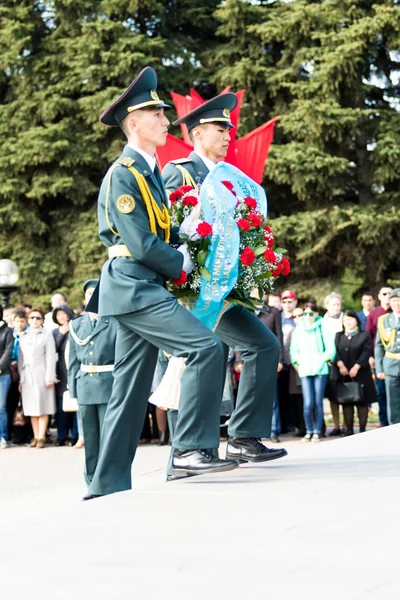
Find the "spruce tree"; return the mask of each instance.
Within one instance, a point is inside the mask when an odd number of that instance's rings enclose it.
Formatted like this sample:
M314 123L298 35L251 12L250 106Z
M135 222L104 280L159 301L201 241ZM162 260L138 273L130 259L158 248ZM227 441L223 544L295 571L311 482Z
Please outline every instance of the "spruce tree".
M280 115L281 119L268 159L265 183L270 192L270 204L274 216L296 213L293 217L279 220L275 225L282 234L287 233L285 219L293 234L288 236L289 249L296 260L295 278L300 279L328 276L338 280L348 264L343 255L354 257L354 267L371 286L388 277L395 268L392 251L387 246L384 231L391 231L394 236L388 244L395 244L398 239L400 184L400 117L398 100L400 14L397 2L358 0L245 2L238 0L227 0L216 13L222 24L219 30L222 45L213 60L216 70L215 79L219 82L247 88L251 98L247 108L246 121ZM355 217L347 218L348 211Z

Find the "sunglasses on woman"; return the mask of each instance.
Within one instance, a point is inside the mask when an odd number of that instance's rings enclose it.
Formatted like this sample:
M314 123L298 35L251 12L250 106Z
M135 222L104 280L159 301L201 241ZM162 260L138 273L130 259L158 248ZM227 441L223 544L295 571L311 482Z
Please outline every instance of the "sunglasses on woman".
M313 315L317 314L312 311L308 312L304 312L304 314L303 312L304 316L315 316Z
M30 319L42 320L44 318L40 316L38 316L32 315L34 316L29 316L29 320Z

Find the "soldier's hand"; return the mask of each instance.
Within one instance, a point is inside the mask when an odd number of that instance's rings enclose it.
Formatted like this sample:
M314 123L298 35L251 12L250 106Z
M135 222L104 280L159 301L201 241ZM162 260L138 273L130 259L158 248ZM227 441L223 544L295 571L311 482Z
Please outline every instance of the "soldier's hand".
M188 251L187 245L186 243L179 246L177 250L182 254L184 259L182 268L187 274L191 273L194 267L194 264L192 260Z
M381 380L385 380L385 373L383 372L379 372L381 373L377 373L376 376L377 378Z
M179 233L182 233L188 236L192 240L197 240L201 237L196 231L199 224L202 223L202 220L194 218L193 210L183 221L179 228Z
M282 371L283 367L283 364L280 362L279 361L277 371L278 373Z
M371 369L374 370L375 368L375 361L374 357L371 356L369 359L369 364Z

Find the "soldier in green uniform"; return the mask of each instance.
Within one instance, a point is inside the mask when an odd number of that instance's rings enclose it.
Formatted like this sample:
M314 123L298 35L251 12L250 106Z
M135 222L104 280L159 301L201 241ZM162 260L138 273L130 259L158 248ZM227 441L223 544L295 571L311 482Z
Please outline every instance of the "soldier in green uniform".
M287 454L286 449L271 449L262 444L258 439L270 437L273 403L279 354L279 341L252 312L242 306L234 306L222 316L215 332L224 345L224 355L227 360L229 347L241 352L243 365L235 409L229 420L228 431L227 458L233 458L241 462L260 462L281 458ZM186 124L195 150L185 159L173 160L164 167L163 176L167 191L171 192L183 184L199 188L207 175L227 153L230 140L230 130L233 126L230 119L230 113L237 105L237 97L232 93L224 93L204 103L173 124ZM169 415L170 429L174 430L174 422L177 417L177 411L170 411ZM221 381L220 397L222 397L224 377ZM170 479L172 472L169 466L167 474ZM190 235L194 232L186 230L186 234Z
M102 268L101 279L88 309L98 301L98 314L113 315L118 323L113 390L106 412L97 468L85 500L131 488L131 468L142 428L159 349L186 359L186 367L181 384L181 407L175 433L174 471L192 474L228 470L238 466L235 460L219 460L203 449L219 447L219 386L214 384L221 380L223 368L223 348L218 338L178 303L174 296L167 291L165 283L167 279L178 280L190 268L182 253L170 245L170 225L165 188L155 160L156 147L165 144L169 122L164 113L169 107L160 100L156 91L157 79L155 71L147 66L120 97L101 115L100 120L104 125L121 127L128 141L121 155L109 169L101 186L98 203L99 235L108 250L109 258Z
M378 324L375 351L375 361L377 378L385 381L386 392L388 401L388 418L390 424L400 423L400 287L390 291L389 300L392 312L381 316L378 320Z
M85 445L85 479L88 487L91 483L96 467L99 453L101 433L107 406L112 391L117 329L117 321L112 317L99 317L94 313L86 313L70 322L69 335L68 372L68 384L70 396L77 399L82 422ZM99 280L92 279L85 282L82 289L85 295L85 305L87 304Z

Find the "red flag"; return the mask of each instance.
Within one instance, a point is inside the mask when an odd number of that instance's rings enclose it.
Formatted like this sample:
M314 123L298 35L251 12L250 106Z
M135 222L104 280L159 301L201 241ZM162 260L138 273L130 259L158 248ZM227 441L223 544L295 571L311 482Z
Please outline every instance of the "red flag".
M280 118L276 117L237 140L234 147L235 155L235 164L245 173L255 181L260 184L262 180L266 161L269 149L273 139L275 122Z

